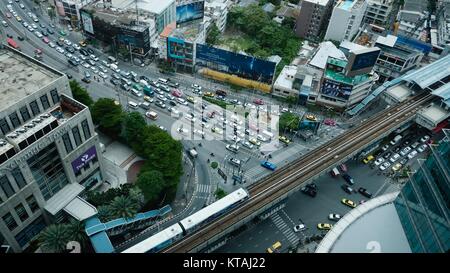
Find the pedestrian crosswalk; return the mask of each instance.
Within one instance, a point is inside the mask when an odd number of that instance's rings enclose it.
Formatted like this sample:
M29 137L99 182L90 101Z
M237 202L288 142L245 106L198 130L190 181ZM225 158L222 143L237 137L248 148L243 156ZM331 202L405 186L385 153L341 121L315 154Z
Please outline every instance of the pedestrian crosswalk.
M272 221L275 225L283 234L288 240L292 245L296 245L298 243L299 239L290 226L288 226L281 216L280 216L278 212L277 212L270 217Z
M211 189L211 185L201 184L197 184L196 191L199 193L207 193L209 194Z

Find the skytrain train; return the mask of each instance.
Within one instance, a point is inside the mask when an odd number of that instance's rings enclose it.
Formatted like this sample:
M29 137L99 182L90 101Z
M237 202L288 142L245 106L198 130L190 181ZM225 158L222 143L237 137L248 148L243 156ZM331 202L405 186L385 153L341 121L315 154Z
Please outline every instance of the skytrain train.
M195 230L202 225L214 219L240 204L249 198L248 192L244 189L240 188L219 200L176 223L129 248L121 252L124 253L153 253L158 252Z

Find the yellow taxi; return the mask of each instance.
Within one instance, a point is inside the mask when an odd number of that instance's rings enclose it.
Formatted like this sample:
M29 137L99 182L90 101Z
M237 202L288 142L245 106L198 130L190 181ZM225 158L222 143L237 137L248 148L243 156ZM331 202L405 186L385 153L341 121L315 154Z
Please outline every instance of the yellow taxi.
M289 144L291 142L287 137L283 136L279 136L279 140L284 143L287 144Z
M375 159L373 155L368 155L367 157L363 159L363 161L366 165L367 164L373 160Z
M318 229L321 230L330 230L332 227L332 225L328 223L319 223L317 226Z
M305 117L307 119L313 121L317 121L317 119L314 115L310 114L306 114Z
M280 249L282 245L281 242L277 241L277 242L273 244L271 248L269 248L271 247L267 248L267 252L269 253L273 253L275 250Z
M148 102L153 102L154 101L151 97L147 96L144 96L144 100Z
M79 43L80 46L85 47L87 46L87 44L85 40L81 40Z
M351 200L344 198L341 200L342 203L352 208L355 208L356 206L356 204Z
M186 99L188 102L194 103L197 101L193 98L195 97L190 96L187 96Z
M401 163L396 163L392 168L393 171L397 171L401 169L402 165Z
M255 145L260 146L261 144L262 143L255 138L251 138L250 137L249 142Z
M205 91L204 96L210 97L214 97L214 94L211 92L206 92Z

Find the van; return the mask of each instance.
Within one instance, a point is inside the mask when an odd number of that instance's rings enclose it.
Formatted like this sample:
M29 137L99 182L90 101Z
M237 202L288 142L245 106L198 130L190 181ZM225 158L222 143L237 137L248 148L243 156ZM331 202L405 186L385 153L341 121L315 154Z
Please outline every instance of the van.
M400 141L403 137L400 135L395 136L394 139L389 143L392 145L394 145Z
M110 57L109 55L108 60L111 64L117 65L118 63L116 59L117 58L115 58L111 56Z
M272 139L274 136L274 134L266 130L265 129L262 133L263 135L270 139Z
M181 113L180 111L174 108L171 108L170 113L171 111L171 116L175 118L179 118Z
M111 64L110 67L111 70L117 73L120 73L120 70L116 64Z
M137 109L138 108L138 104L134 102L130 101L129 100L128 106L134 109Z
M150 109L150 103L146 102L143 102L139 104L139 107L143 109L148 110Z
M145 115L149 118L153 120L156 120L158 116L156 112L150 111L151 112L146 112L146 113Z
M340 173L336 167L334 168L330 171L331 176L334 177L338 176Z
M168 83L168 80L167 79L160 78L157 80L161 83L166 84Z

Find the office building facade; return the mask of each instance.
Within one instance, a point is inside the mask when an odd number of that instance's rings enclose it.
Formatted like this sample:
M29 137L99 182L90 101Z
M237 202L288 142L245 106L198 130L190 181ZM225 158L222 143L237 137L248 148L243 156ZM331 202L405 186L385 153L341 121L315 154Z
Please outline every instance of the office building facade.
M98 136L95 132L89 108L73 99L67 77L63 74L13 49L0 49L0 65L5 68L0 77L3 83L0 87L2 95L0 99L0 235L1 245L8 245L13 252L23 252L35 238L48 224L62 222L72 217L78 220L84 220L76 215L77 211L69 210L68 206L77 202L82 194L101 185L104 177L102 154ZM96 212L95 208L88 206L91 211Z
M327 30L325 36L325 40L332 40L336 41L351 40L357 34L362 22L367 6L367 0L339 0L336 4L333 10Z
M411 248L412 252L419 253L430 253L449 252L450 248L450 162L449 158L450 154L450 145L449 132L444 130L446 137L437 145L430 145L430 153L427 159L423 161L416 173L412 175L394 202L397 211L402 225Z
M297 36L301 38L306 39L313 41L319 41L323 35L324 31L327 29L328 23L333 6L334 0L305 0L301 2L300 11L296 21L296 27L295 32Z

